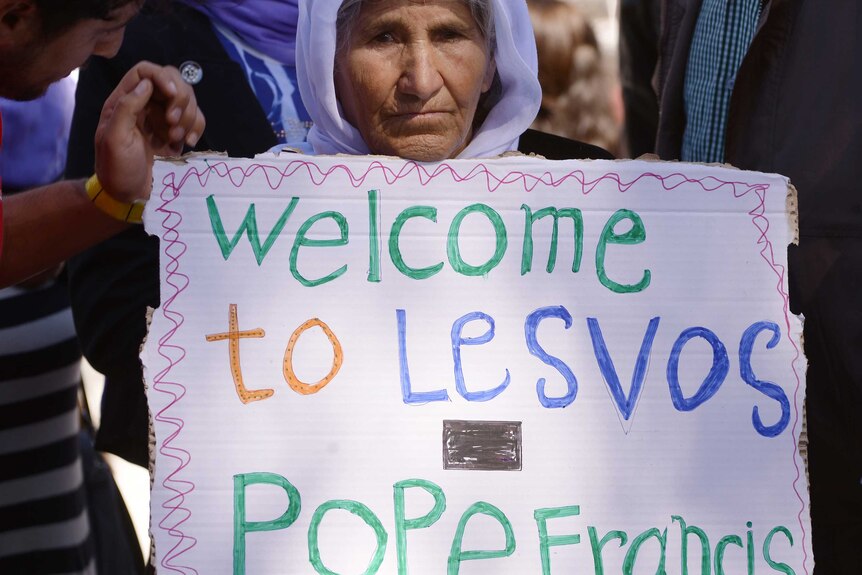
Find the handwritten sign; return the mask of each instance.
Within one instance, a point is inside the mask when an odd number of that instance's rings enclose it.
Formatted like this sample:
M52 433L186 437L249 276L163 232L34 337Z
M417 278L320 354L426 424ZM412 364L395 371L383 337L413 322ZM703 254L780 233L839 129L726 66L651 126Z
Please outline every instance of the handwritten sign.
M796 226L787 213L788 182L780 176L677 163L547 161L529 157L422 164L395 159L266 155L250 161L207 156L156 165L153 198L147 205L145 228L160 237L161 300L142 354L156 438L151 524L159 572L191 574L554 573L811 573L812 564L806 480L798 446L804 396L805 361L800 347L800 322L788 309L786 251Z

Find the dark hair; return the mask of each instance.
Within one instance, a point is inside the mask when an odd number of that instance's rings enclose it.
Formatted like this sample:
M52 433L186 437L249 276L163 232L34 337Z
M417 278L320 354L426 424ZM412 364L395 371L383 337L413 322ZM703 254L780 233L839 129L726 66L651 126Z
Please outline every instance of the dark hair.
M51 36L66 31L82 19L108 19L114 11L131 3L142 4L144 0L33 0L38 9L42 24L42 35Z

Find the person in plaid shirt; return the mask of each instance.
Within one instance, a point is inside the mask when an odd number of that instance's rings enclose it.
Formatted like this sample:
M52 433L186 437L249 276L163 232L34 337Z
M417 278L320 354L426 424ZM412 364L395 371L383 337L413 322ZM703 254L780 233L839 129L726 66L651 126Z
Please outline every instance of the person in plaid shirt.
M779 173L790 178L798 193L799 243L788 248L790 310L804 316L804 349L808 365L806 398L812 534L806 534L813 546L816 575L858 575L862 570L859 542L862 537L862 189L862 28L859 0L662 0L662 26L657 81L661 103L656 152L661 158L703 162L725 162L742 169Z

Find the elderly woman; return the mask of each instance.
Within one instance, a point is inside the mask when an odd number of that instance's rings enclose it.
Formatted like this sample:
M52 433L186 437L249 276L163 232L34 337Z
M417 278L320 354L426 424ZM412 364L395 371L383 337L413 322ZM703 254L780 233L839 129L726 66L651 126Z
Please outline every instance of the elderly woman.
M527 130L537 114L542 96L537 77L536 48L526 4L521 0L302 0L300 6L297 45L297 74L301 95L314 124L307 138L315 153L382 154L422 161L495 156L510 150L538 153L550 158L611 158L602 148Z

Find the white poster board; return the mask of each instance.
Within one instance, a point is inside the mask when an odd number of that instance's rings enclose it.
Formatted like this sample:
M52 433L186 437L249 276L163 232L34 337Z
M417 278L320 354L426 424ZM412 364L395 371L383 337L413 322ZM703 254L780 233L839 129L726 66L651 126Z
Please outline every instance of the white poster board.
M529 157L421 164L396 159L267 155L250 161L196 156L183 163L157 163L144 225L161 240L161 296L142 355L156 437L151 527L159 573L241 574L480 573L508 574L589 573L810 573L812 567L807 488L798 442L802 419L805 368L799 319L788 311L786 249L796 229L787 212L788 181L780 176L677 163L548 161Z

